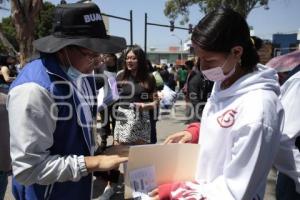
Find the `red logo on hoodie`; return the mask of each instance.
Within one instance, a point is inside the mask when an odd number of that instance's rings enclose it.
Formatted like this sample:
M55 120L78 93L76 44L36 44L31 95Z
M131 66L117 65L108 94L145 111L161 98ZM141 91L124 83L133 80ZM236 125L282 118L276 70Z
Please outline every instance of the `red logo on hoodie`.
M232 126L235 122L235 115L237 112L235 110L231 109L229 110L228 110L222 114L222 115L217 118L217 121L222 128L228 128Z

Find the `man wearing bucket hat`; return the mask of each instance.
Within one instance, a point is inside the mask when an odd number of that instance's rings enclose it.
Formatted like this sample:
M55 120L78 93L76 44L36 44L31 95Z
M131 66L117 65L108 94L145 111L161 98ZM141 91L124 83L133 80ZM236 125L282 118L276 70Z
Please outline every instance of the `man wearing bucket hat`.
M99 8L94 3L77 3L60 5L54 9L53 28L53 33L49 36L34 41L34 46L40 53L40 58L28 63L11 86L8 97L7 106L9 114L12 165L13 169L13 192L16 199L47 199L82 200L91 199L92 189L92 172L109 170L115 168L121 163L128 159L122 155L102 155L94 156L94 140L92 134L94 119L96 114L95 91L94 79L92 75L93 69L96 64L99 53L115 53L121 51L126 45L126 41L122 38L107 35Z

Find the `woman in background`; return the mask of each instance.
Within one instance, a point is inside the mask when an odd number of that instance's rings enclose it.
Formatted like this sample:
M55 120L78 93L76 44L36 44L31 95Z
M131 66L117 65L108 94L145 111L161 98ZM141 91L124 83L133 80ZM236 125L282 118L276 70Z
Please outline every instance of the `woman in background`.
M155 111L158 104L156 89L156 84L153 75L148 72L146 57L144 51L138 46L133 46L127 50L124 56L125 59L124 64L124 70L117 75L118 86L120 99L118 103L118 107L116 119L116 124L114 132L114 139L116 144L127 144L131 145L142 144L146 144L150 143L151 126L150 121L150 115L149 111Z

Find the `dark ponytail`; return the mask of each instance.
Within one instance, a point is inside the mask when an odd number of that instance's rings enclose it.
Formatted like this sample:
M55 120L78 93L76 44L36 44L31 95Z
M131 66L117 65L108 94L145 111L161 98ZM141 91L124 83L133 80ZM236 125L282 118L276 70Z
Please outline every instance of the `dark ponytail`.
M243 54L241 57L241 61L242 67L246 68L246 70L251 70L255 67L259 60L259 58L254 46L250 38L250 31L247 23L245 19L238 13L228 8L221 8L206 15L197 25L194 29L192 36L192 42L196 45L205 50L217 52L230 53L230 50L235 46L243 46Z

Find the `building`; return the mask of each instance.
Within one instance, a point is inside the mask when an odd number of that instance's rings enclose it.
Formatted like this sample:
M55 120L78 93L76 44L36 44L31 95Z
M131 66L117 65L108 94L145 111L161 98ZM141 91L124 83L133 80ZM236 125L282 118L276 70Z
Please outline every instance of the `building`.
M273 34L273 41L272 41L274 48L274 56L282 55L298 49L299 45L299 41L297 37L298 33L288 33L290 34L276 33L278 34Z
M157 64L170 63L179 65L180 64L184 64L184 63L189 57L189 51L181 50L180 51L180 47L169 47L169 49L167 50L158 50L154 48L150 48L148 52L147 50L147 58L152 62L150 63Z

